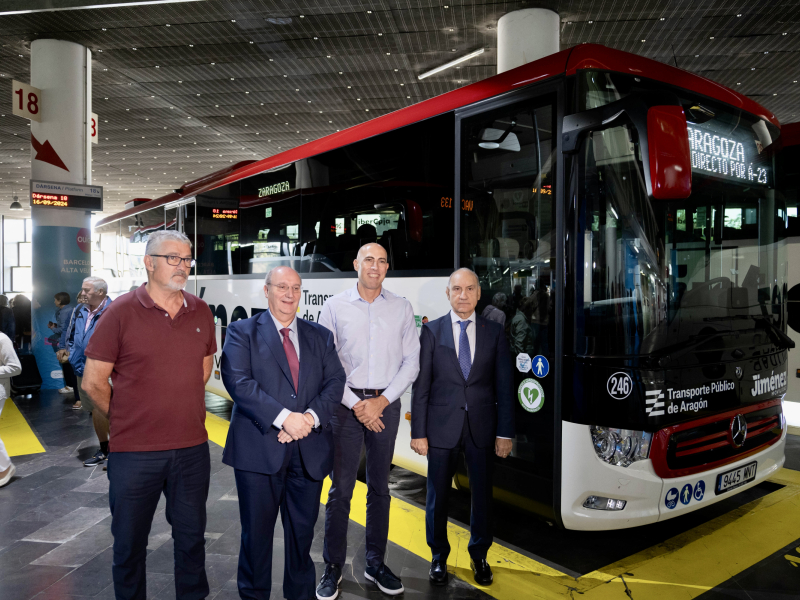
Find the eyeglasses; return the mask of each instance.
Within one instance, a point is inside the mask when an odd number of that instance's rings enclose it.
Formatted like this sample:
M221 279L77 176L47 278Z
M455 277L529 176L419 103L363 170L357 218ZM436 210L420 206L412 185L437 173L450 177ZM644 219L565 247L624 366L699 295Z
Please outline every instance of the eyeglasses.
M286 294L290 289L293 294L299 295L301 291L301 286L297 285L298 286L289 286L285 284L268 284L270 285L278 290L282 294Z
M168 265L173 266L178 266L183 262L187 267L191 268L196 265L196 261L192 257L185 258L175 255L149 255L155 257L161 257L165 258Z

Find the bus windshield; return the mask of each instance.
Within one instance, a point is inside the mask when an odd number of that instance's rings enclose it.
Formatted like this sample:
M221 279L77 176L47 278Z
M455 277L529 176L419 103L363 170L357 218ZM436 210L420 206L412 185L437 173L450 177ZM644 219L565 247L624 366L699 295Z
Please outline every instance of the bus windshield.
M686 112L692 157L692 194L688 199L676 201L651 200L647 197L638 131L629 123L617 124L587 135L572 173L578 202L575 222L576 350L579 355L660 357L662 366L722 360L724 350L743 352L769 343L786 348L784 300L787 282L786 229L788 218L785 203L775 188L774 159L771 145L779 136L777 129L739 111L686 96L688 92L671 90L679 96ZM583 76L583 110L593 108L648 86L637 78L587 71Z

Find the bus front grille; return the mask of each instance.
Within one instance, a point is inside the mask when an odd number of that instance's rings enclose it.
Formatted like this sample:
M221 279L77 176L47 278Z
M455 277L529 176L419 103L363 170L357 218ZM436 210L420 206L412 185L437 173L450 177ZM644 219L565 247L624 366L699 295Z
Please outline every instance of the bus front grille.
M690 475L737 461L762 450L780 440L784 427L784 421L780 398L665 428L655 434L651 454L654 469L661 478L671 478ZM740 432L742 421L734 423L739 414L746 423L746 437Z

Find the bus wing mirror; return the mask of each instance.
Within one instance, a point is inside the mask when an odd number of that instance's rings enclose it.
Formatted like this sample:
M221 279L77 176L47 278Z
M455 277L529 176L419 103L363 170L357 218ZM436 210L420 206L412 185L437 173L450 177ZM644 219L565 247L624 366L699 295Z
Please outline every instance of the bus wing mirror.
M651 187L653 197L660 200L683 199L690 197L692 181L690 148L685 113L681 106L662 106L649 107L647 115L647 136Z

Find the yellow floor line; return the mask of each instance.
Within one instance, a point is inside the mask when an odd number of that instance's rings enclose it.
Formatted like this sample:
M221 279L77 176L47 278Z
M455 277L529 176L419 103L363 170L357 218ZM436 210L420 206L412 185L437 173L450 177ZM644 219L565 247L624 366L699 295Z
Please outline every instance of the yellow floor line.
M492 547L487 558L494 572L494 583L486 588L475 584L469 565L468 543L469 531L452 523L448 523L448 535L452 549L447 566L457 577L499 600L582 598L597 600L626 598L626 588L635 597L657 600L692 599L719 585L783 547L800 538L800 472L783 469L770 479L785 487L657 545L576 579L496 543ZM425 560L432 558L425 540L425 512L416 506L392 497L388 539ZM366 523L366 485L357 481L351 505L350 519L364 527ZM228 422L210 414L206 421L217 431L209 436L224 441L223 429L227 431ZM321 503L326 503L331 480L325 479ZM598 533L598 550L602 551L602 534Z
M5 402L3 409L0 413L0 436L10 457L46 452L44 448L35 434L10 397Z
M209 439L218 445L224 447L226 442L230 422L208 412L207 411L205 424Z

